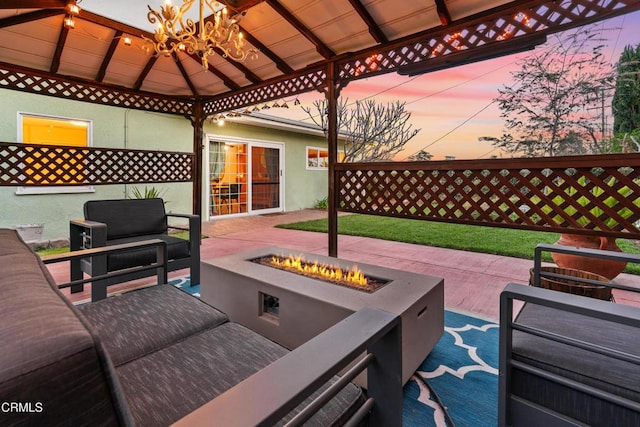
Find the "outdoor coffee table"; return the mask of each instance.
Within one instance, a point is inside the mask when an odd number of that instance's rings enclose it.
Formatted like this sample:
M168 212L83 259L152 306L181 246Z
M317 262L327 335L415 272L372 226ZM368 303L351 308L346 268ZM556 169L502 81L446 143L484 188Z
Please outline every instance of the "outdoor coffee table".
M254 259L270 255L300 256L306 260L329 264L346 269L353 268L354 262L312 254L302 253L274 247L268 247L203 261L201 265L201 299L226 313L232 321L239 323L290 349L297 347L365 306L372 306L402 316L402 346L403 384L407 382L443 334L444 326L444 279L365 264L358 264L358 268L367 275L388 280L388 283L373 293L368 293L255 263ZM355 381L366 387L364 376Z

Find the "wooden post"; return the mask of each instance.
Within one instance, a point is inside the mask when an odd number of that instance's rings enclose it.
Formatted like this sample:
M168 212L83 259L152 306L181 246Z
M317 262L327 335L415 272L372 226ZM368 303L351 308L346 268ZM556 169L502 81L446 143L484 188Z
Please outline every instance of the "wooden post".
M331 62L328 66L327 73L327 89L325 93L328 105L328 131L327 135L328 149L328 255L332 257L337 257L338 247L337 240L338 236L336 178L335 166L337 159L338 130L337 117L337 99L339 95L339 90L337 86L337 68L335 63Z
M194 161L192 167L192 187L193 191L192 196L192 213L196 215L202 216L202 191L203 151L203 125L204 121L203 112L203 105L201 101L195 101L193 115L191 118L191 123L193 127L193 143Z

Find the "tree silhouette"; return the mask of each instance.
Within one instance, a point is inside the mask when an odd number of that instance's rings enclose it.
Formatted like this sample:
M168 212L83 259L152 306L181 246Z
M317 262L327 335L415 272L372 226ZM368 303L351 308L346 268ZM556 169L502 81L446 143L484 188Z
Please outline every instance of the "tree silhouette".
M353 109L348 108L348 99L339 98L337 108L337 126L345 156L343 161L348 162L362 161L367 162L390 160L403 148L406 143L418 133L421 129L413 129L409 121L411 113L405 110L406 103L396 102L381 106L372 100L356 101ZM324 99L319 101L314 101L314 111L310 108L302 107L312 120L327 133L328 122L327 101Z
M624 49L619 59L616 70L617 74L616 78L615 91L612 102L614 121L613 130L615 134L622 133L629 133L640 128L640 44L634 48L628 44Z
M429 161L433 158L432 154L425 150L421 150L416 153L408 157L408 160L413 161Z
M551 41L520 61L520 70L512 73L514 84L499 89L499 95L496 99L505 123L505 132L493 145L511 153L522 153L528 156L549 156L565 154L581 154L587 152L602 152L603 131L599 114L595 114L590 110L601 109L603 91L613 80L613 67L605 60L602 52L605 46L595 29L586 27L573 32L557 34Z

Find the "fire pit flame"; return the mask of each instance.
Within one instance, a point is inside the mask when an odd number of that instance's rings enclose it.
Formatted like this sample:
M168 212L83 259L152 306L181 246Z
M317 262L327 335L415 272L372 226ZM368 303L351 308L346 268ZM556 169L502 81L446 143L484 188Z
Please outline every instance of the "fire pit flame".
M298 256L289 255L289 256L270 254L249 260L256 263L266 266L309 277L330 284L346 287L361 292L372 293L391 282L390 280L377 277L364 273L355 265L351 269L320 263L317 261L308 261L304 259L302 255Z
M316 262L308 262L299 257L290 256L286 257L274 256L271 257L271 265L299 273L312 276L331 281L343 282L355 287L367 287L368 281L364 274L355 266L350 270L344 270L341 268Z

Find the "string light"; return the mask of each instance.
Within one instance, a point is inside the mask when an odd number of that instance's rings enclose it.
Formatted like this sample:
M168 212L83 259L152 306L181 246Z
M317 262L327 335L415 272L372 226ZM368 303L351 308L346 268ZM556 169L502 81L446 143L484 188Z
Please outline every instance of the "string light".
M73 29L75 28L75 18L80 12L80 8L75 0L70 0L67 4L65 8L66 12L66 15L64 19L64 25L66 28Z

